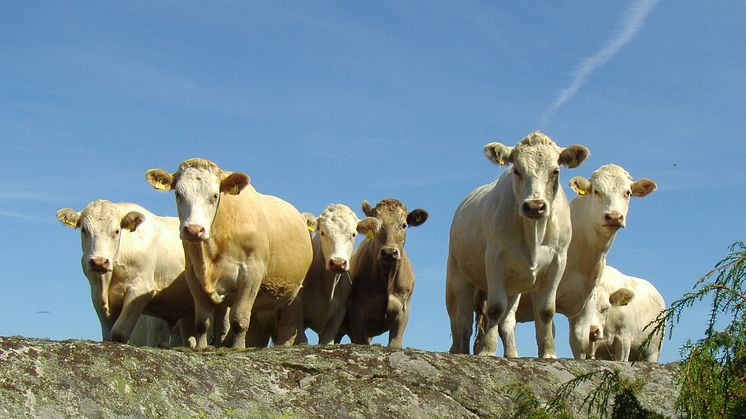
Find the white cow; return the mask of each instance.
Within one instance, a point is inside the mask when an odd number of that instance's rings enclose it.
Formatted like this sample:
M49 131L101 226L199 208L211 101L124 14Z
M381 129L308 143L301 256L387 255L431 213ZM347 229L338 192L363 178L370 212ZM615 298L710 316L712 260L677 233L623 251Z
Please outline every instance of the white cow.
M316 232L312 238L313 252L313 262L305 280L301 295L303 302L303 328L310 328L318 333L320 346L333 343L347 312L347 301L353 286L349 274L350 262L357 233L365 235L377 233L382 223L376 217L368 217L361 221L348 206L340 204L331 204L317 217L305 212L309 230ZM305 335L300 333L296 342L305 340Z
M592 350L596 359L606 359L622 361L638 360L656 362L662 345L663 333L656 334L646 348L640 351L640 346L651 330L643 330L666 308L664 299L655 287L649 282L643 279L625 275L611 266L607 266L595 291L593 319L588 323L596 324L591 329Z
M559 180L560 164L574 169L590 155L588 149L578 144L562 149L541 132L534 131L512 148L499 143L488 143L483 150L488 159L500 166L512 163L512 168L505 171L498 180L475 189L457 208L451 225L446 282L446 303L450 319L453 343L450 349L451 353L468 353L472 327L475 289L487 290L487 329L481 354L495 355L498 326L507 357L516 357L513 325L503 323L506 315L516 304L520 293L533 291L537 304L533 304L539 356L546 358L556 358L552 326L555 309L555 293L565 268L567 248L571 238L570 210Z
M215 310L229 306L233 348L244 348L253 311L257 313L256 318L266 317L278 322L273 339L276 345L292 345L297 333L297 311L302 309L294 300L310 267L313 256L311 242L304 219L292 205L276 197L259 193L249 185L249 178L246 174L223 171L212 161L197 158L183 161L175 173L171 174L161 169L151 169L146 172L146 180L157 190L174 190L180 223L175 228L181 237L186 257L186 276L196 308L197 348L207 347L207 332Z
M81 261L82 269L90 284L93 305L101 323L103 340L126 343L141 314L145 313L162 319L173 325L182 317L194 315L194 306L184 275L184 254L178 234L178 220L174 217L160 217L133 203L115 203L105 200L97 200L89 203L80 213L66 207L57 212L57 219L69 228L80 228L83 254ZM186 332L193 337L193 329Z
M567 254L567 264L556 294L556 311L568 317L570 326L570 345L575 359L585 359L589 351L589 319L592 317L583 311L594 310L593 304L586 304L599 281L606 264L606 258L618 231L627 224L630 197L645 197L656 189L655 181L644 178L634 182L628 172L618 165L606 164L594 171L589 180L579 175L570 180L570 188L578 194L570 203L572 226L572 239ZM529 293L522 295L516 313L510 312L509 317L515 315L517 322L533 321L532 311L533 295Z

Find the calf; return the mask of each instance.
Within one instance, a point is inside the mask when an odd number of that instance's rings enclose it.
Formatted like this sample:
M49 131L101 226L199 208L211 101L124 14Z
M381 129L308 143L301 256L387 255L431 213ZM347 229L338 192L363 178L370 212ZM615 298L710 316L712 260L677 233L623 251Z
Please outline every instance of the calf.
M197 158L183 161L176 172L171 174L161 169L151 169L146 172L146 180L157 190L171 190L175 192L179 223L175 230L180 234L186 258L186 278L196 307L197 349L207 347L207 332L216 309L230 308L231 339L233 348L245 348L246 336L254 311L258 319L264 316L277 322L273 339L275 344L284 346L293 344L297 331L298 304L293 304L312 261L312 247L305 221L299 212L289 203L276 197L259 193L249 185L249 177L243 173L222 171L214 162Z
M575 168L587 158L589 151L585 146L575 145L562 149L541 132L534 131L512 148L499 143L489 143L484 148L485 155L492 162L501 166L511 163L513 168L505 171L496 181L473 190L457 208L451 225L446 278L446 304L451 323L452 339L451 353L469 353L469 342L472 331L475 292L479 289L486 291L486 329L480 354L495 355L498 326L504 344L506 357L515 357L514 324L505 323L508 314L515 306L521 293L534 291L533 317L535 322L539 357L556 358L552 326L555 309L555 295L567 261L567 250L571 237L570 211L567 200L559 182L560 165Z
M127 343L141 314L149 314L164 320L172 327L180 318L194 316L194 306L184 275L184 254L178 234L178 220L174 217L160 217L133 203L115 203L105 200L95 200L78 212L66 207L57 211L57 219L70 228L80 229L83 254L81 261L82 269L90 284L93 305L101 324L103 340ZM194 331L190 328L186 333L191 337Z
M313 253L313 262L304 282L302 291L303 311L303 328L310 328L319 334L318 344L323 345L333 343L347 312L347 302L352 286L349 271L351 258L357 233L374 235L380 228L381 222L378 218L368 217L361 221L349 207L339 204L332 204L323 211L318 218L306 213L308 228L316 234L312 237ZM305 340L305 334L299 334L300 339Z
M410 260L404 248L407 227L419 226L427 220L428 214L425 210L416 209L408 213L404 204L394 199L384 199L373 208L367 201L362 201L362 210L366 216L376 218L380 223L380 228L377 234L369 234L367 239L362 242L352 257L350 273L352 288L348 305L348 314L351 339L354 344L368 344L371 338L388 331L389 335L388 347L401 348L403 336L409 317L409 303L413 290L415 280Z
M663 298L655 287L648 281L623 274L611 266L607 266L595 291L595 296L588 304L593 306L592 320L586 322L591 325L589 338L592 342L591 358L624 361L635 360L657 362L662 344L663 334L658 332L644 349L639 347L651 330L644 330L666 307Z

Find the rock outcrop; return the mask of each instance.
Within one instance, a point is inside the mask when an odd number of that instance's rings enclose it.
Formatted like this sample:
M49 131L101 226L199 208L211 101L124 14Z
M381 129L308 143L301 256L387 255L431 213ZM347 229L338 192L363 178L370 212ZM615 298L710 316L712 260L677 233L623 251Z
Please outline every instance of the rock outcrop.
M676 364L626 363L591 361L488 358L413 350L391 350L378 346L335 345L204 352L143 348L111 343L83 341L51 341L13 337L0 339L0 417L82 417L103 418L126 417L424 417L508 417L515 411L517 401L506 389L512 384L524 384L541 403L549 400L560 385L579 375L603 368L616 368L626 377L644 379L646 383L639 395L644 407L673 417L673 404L677 395L672 379L677 368ZM570 411L582 417L579 405L594 383L579 386L566 403Z

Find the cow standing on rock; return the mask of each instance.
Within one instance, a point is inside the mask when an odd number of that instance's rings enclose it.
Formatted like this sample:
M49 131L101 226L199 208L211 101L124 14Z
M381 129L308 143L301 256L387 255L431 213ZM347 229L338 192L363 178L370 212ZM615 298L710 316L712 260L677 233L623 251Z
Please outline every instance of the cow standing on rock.
M428 214L425 210L416 209L408 213L404 204L394 199L384 199L373 208L366 200L362 204L362 209L366 216L380 220L381 226L377 234L371 234L360 245L352 257L350 275L353 284L348 306L348 315L351 339L354 344L369 344L371 338L388 331L389 335L388 347L401 348L404 333L409 317L409 304L412 294L415 280L410 260L404 248L407 227L419 226L427 220Z
M184 339L194 335L193 328L194 306L184 276L184 255L178 234L178 219L174 217L159 217L134 203L113 203L107 200L97 200L90 203L79 212L69 208L60 209L57 213L57 219L70 228L80 229L83 254L81 261L82 269L90 284L93 305L101 324L103 340L127 343L142 313L153 315L168 322L171 327L184 317L180 324L184 327L181 332Z
M197 349L207 347L207 332L216 309L229 306L232 347L242 349L246 344L246 335L251 322L264 316L277 322L273 339L276 346L292 345L296 335L299 304L293 304L312 261L312 247L305 221L299 212L290 204L276 197L259 193L249 185L249 177L243 173L222 171L214 162L198 158L183 161L175 173L171 174L161 169L151 169L146 172L146 180L157 190L174 190L180 223L178 228L186 257L186 276L196 307ZM251 330L263 330L260 326Z
M567 261L567 250L572 235L568 202L559 181L560 166L577 167L589 156L588 148L580 145L561 148L542 132L534 131L512 148L499 143L489 143L484 148L485 155L492 162L500 166L512 163L512 169L506 170L498 180L475 189L457 208L451 225L446 280L446 305L450 319L453 342L450 351L454 353L469 353L469 343L472 332L475 290L479 289L487 291L487 328L481 354L495 356L498 328L504 344L506 357L516 357L513 329L515 325L504 323L508 313L514 308L523 292L534 291L533 317L535 322L539 357L556 358L552 324L555 308L555 295Z

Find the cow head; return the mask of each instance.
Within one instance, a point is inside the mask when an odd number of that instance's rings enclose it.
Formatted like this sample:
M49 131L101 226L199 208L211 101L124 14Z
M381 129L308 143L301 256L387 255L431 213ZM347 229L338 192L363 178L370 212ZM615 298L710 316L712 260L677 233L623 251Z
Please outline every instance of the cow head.
M589 214L591 218L590 222L598 229L612 231L625 227L630 198L633 196L640 197L646 196L653 192L657 187L654 181L644 178L634 182L628 172L621 167L613 164L607 164L594 171L589 180L579 175L570 180L570 186L578 195L577 199L585 199L590 207Z
M145 219L144 215L137 211L124 211L116 205L106 200L97 200L90 203L81 211L77 212L69 208L60 209L56 215L57 219L69 228L80 229L81 235L81 244L83 253L82 262L83 271L89 274L102 276L101 291L101 298L105 314L109 317L108 296L109 274L113 270L121 239L124 231L134 232Z
M171 174L161 169L151 169L146 172L146 179L155 189L163 191L174 190L176 198L177 211L180 222L180 236L182 240L193 242L207 241L211 236L211 227L217 212L221 197L223 194L238 195L249 183L249 178L246 174L238 173L224 172L214 163L206 159L196 158L184 161L180 164L177 172Z
M610 311L615 308L627 305L633 299L635 295L634 291L626 287L610 289L609 284L602 283L594 289L594 294L588 304L595 304L595 309L592 318L589 337L591 342L596 342L606 338L606 331L608 324L608 320Z
M406 207L400 201L393 199L384 199L377 204L373 209L365 199L362 203L362 210L366 216L377 218L381 224L380 229L376 235L372 237L379 249L377 258L384 263L394 264L400 262L406 238L406 229L408 226L412 227L421 225L428 219L428 213L422 209L416 209L408 213Z
M552 212L552 204L559 187L559 174L561 164L570 168L578 167L590 154L589 150L581 145L572 145L564 149L557 146L549 137L538 131L534 131L522 140L514 147L509 147L496 142L487 144L484 148L485 155L492 162L500 166L511 163L513 167L510 176L515 197L519 206L518 211L523 217L536 220L548 217Z
M368 217L363 220L359 220L355 213L347 206L340 204L332 204L323 211L318 218L306 218L310 230L314 230L319 238L322 256L327 270L338 272L348 271L355 240L358 233L366 235L375 235L380 228L381 222L378 218Z

